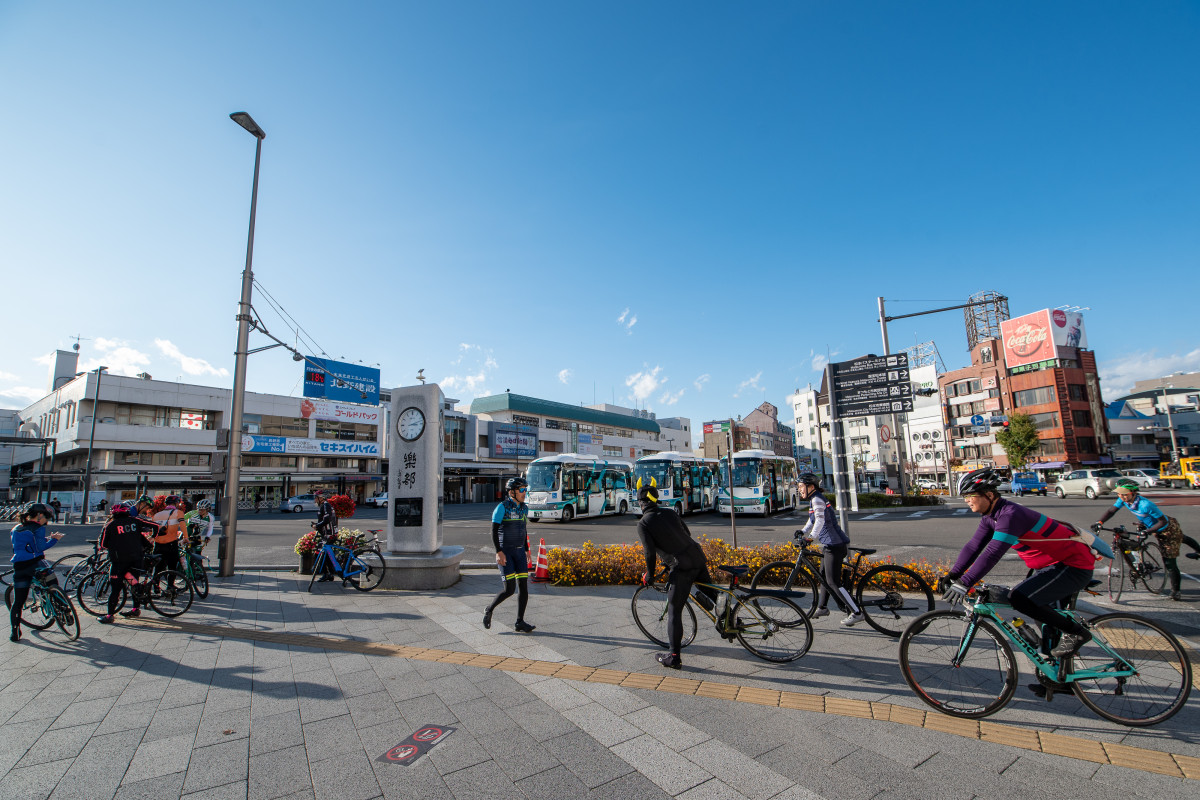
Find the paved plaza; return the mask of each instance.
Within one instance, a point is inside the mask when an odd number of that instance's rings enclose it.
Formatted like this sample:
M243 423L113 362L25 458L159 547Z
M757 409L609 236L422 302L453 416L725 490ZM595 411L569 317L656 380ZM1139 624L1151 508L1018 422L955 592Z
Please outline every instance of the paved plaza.
M499 608L491 631L481 628L480 614L499 584L494 572L476 571L445 592L356 592L333 582L306 592L307 580L284 572L251 572L215 582L211 597L171 625L154 616L108 627L86 617L81 640L69 644L54 630L0 646L0 721L0 798L204 798L554 798L877 798L984 797L1195 798L1200 774L1200 716L1195 695L1173 720L1145 731L1102 722L1068 695L1046 704L1022 688L1010 707L981 724L928 713L905 686L895 662L896 643L862 626L847 631L825 617L809 654L791 665L769 665L703 627L681 673L661 669L629 614L630 587L576 588L534 586L527 618L539 627L529 636L512 632L515 598ZM410 766L382 761L379 757L428 724L453 731Z

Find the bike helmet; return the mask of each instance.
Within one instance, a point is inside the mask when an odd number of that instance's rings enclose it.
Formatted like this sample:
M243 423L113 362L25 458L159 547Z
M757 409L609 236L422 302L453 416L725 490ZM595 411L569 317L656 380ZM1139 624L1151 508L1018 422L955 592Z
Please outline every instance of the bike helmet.
M1138 492L1140 488L1136 481L1129 478L1124 478L1116 481L1114 488L1116 490L1124 489L1136 493Z
M799 483L810 486L819 488L821 482L819 477L809 471L798 476Z
M524 489L528 487L528 483L523 477L515 477L508 480L505 487L508 492Z
M178 506L181 502L181 498L177 495L168 495L165 500L165 505L171 505Z
M26 507L21 513L22 521L37 514L41 514L52 520L55 516L54 510L51 506L39 502L35 502Z
M110 513L115 516L122 515L133 515L136 511L136 507L133 501L120 501L111 506Z
M1001 480L1000 476L991 468L984 468L966 473L958 482L958 492L960 496L968 494L980 494L987 491L995 491Z
M197 502L195 507L197 511L209 510L212 508L212 504L210 500L202 499Z
M153 507L154 503L153 498L147 495L143 495L132 502L135 507L144 504Z

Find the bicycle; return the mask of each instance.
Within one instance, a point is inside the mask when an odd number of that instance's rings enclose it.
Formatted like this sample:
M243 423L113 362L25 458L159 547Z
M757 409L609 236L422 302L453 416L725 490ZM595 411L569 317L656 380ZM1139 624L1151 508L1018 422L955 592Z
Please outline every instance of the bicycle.
M1139 525L1136 533L1129 533L1123 525L1108 529L1098 525L1100 530L1106 530L1114 534L1112 548L1115 554L1120 553L1119 559L1114 558L1109 568L1108 591L1110 600L1117 602L1124 590L1126 577L1132 590L1136 590L1139 580L1147 591L1156 595L1162 593L1167 584L1167 578L1162 551L1158 543L1150 540L1152 535Z
M46 630L56 623L70 641L78 640L80 633L80 626L78 616L68 596L57 585L47 582L47 578L52 577L54 572L51 566L37 568L32 581L29 595L21 612L21 622L36 630ZM15 589L10 583L5 592L5 604L11 610L14 599Z
M1180 642L1159 624L1135 615L1122 613L1102 614L1084 622L1094 637L1076 655L1060 660L1039 651L1040 642L1034 632L1021 633L1027 626L1015 626L1001 618L1000 609L1009 608L1007 587L983 585L964 601L964 609L934 611L920 616L906 629L899 642L899 663L906 682L922 701L946 715L977 720L998 712L1015 694L1018 674L1014 646L1033 664L1040 683L1047 688L1046 697L1052 699L1054 691L1072 691L1084 705L1103 718L1126 726L1141 727L1162 723L1179 711L1189 697L1193 670Z
M190 582L197 596L201 599L206 599L209 593L209 582L205 564L207 560L198 549L190 547L181 548L180 565L182 569L178 571Z
M82 554L70 554L63 557L54 562L56 571L62 571L62 562L72 558L82 559L66 568L62 584L65 593L70 593L76 591L80 582L92 571L107 569L109 560L107 551L100 550L98 539L89 539L85 542L92 545L93 550L90 555Z
M869 569L860 575L862 558L878 552L874 549L849 546L855 555L852 562L843 564L842 585L853 597L869 625L883 634L898 638L915 616L935 609L934 591L919 574L909 568L892 564L884 564ZM751 589L769 588L789 591L795 589L800 590L794 599L808 595L811 599L800 605L810 619L817 609L818 587L823 585L841 609L846 613L850 611L836 590L826 581L820 560L820 551L807 549L795 540L798 551L795 562L779 561L766 564L757 571L751 581ZM799 541L803 532L796 531L795 538Z
M373 590L381 583L386 571L386 565L378 550L365 549L359 554L350 548L325 542L314 561L308 589L310 593L318 576L323 573L327 562L334 573L342 577L343 588L348 584L352 585L356 590L365 592Z
M723 594L724 604L718 612L716 602L711 610L697 600L700 609L713 622L722 638L731 641L735 639L752 654L767 661L782 663L793 661L806 654L812 644L813 630L808 618L789 596L796 593L773 590L741 589L736 583L750 571L748 565L718 567L731 576L728 588L713 583L694 583L695 588L708 587ZM661 647L669 647L666 632L668 610L666 585L662 582L665 570L654 583L639 587L632 597L631 607L635 623L646 637ZM697 630L696 616L692 608L693 595L685 601L683 617L684 633L681 648L694 642Z
M161 555L150 554L145 557L145 564L132 588L127 581L122 586L122 594L115 609L120 610L130 598L131 591L139 606L148 606L161 616L171 618L178 617L189 609L194 599L194 591L192 585L183 574L174 570L154 571L154 566L162 559ZM102 616L108 614L108 602L111 591L111 578L107 570L93 571L79 585L76 595L82 609L93 616Z

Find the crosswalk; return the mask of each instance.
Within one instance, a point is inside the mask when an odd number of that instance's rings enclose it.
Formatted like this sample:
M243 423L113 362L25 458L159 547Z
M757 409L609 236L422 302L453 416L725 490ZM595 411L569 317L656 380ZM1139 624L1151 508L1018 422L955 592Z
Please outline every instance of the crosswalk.
M936 517L954 517L969 514L970 510L966 508L956 509L926 509L914 511L910 513L895 513L875 512L860 518L856 521L871 521L886 518L894 520L901 519L920 519L932 514Z

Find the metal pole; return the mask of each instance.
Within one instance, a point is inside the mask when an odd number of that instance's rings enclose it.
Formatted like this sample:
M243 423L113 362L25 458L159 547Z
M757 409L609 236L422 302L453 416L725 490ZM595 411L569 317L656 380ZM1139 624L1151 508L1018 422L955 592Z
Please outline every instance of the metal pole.
M220 577L231 577L234 571L236 547L237 517L237 499L239 490L242 425L244 406L253 277L252 262L262 137L257 137L246 260L242 278L242 287L237 318L238 324L237 346L235 353L235 371L231 407L229 460L227 465L226 496L228 520L225 530L226 546L219 570Z
M84 481L81 522L86 524L88 520L90 483L96 422L98 414L98 408L100 385L103 372L107 367L99 367L94 370L97 377L97 383L93 400L92 418Z
M1173 463L1180 464L1180 458L1170 405L1166 390L1168 388L1173 388L1173 384L1169 384L1161 387L1163 391L1164 404L1168 420L1168 429L1172 445L1172 455Z
M728 467L729 487L730 509L730 519L732 532L733 546L736 550L738 546L734 501L733 470L733 455L735 451L734 430L734 420L730 417L729 424L729 436Z
M906 492L904 446L903 437L899 435L899 429L898 416L893 413L890 417L890 425L896 446L898 464L897 477L899 494L903 496ZM884 356L890 355L890 349L887 325L888 319L885 314L885 302L883 297L877 297L882 339L883 351Z
M831 446L834 464L834 477L835 493L840 524L844 532L849 533L847 504L849 493L844 487L845 481L840 479L843 474L841 467L845 455L841 446L842 429L838 420L836 404L836 392L833 380L832 365L827 362L826 371L826 383L828 390L831 431Z

